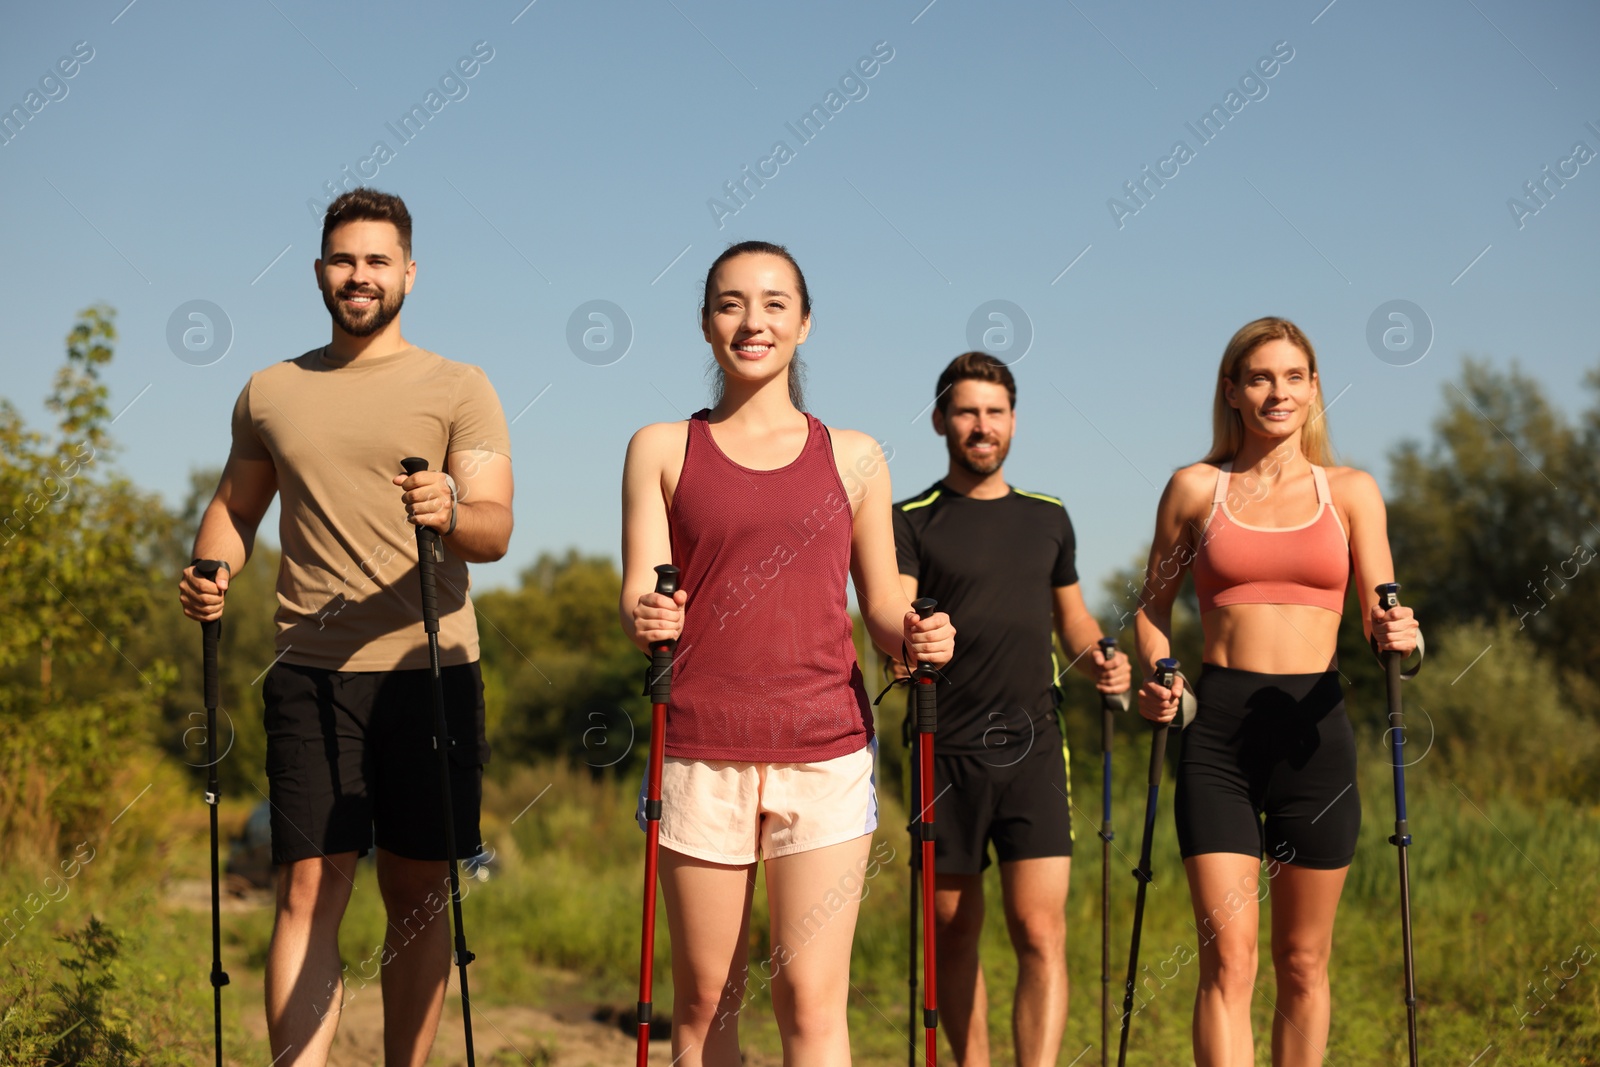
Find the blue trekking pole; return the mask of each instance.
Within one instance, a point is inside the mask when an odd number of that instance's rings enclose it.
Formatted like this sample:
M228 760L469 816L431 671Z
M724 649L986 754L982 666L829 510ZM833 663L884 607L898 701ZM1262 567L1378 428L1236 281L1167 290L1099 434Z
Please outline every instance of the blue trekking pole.
M1110 968L1110 861L1111 843L1114 839L1112 815L1112 754L1115 713L1128 709L1121 694L1102 693L1102 772L1103 816L1100 834L1102 842L1102 886L1101 909L1102 926L1101 965L1101 1066L1106 1067L1109 1054ZM1103 656L1108 660L1117 650L1115 637L1102 637L1098 644Z

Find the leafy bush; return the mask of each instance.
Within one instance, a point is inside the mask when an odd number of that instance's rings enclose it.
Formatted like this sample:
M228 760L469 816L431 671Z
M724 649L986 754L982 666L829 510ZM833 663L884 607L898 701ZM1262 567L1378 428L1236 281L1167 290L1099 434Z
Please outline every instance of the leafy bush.
M10 973L0 977L0 1066L13 1067L139 1067L147 1061L135 1041L124 1015L108 1003L108 995L117 985L113 970L121 949L121 939L98 919L92 916L80 930L57 939L68 951L54 962L66 975L45 981L47 961L37 959L9 967Z

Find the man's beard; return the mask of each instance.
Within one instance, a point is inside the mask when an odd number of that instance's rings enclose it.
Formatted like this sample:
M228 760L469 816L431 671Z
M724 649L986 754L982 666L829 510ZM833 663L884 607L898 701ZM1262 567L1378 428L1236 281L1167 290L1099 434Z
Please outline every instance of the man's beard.
M952 462L974 475L983 476L991 475L1000 469L1009 453L1009 444L995 440L996 450L988 459L978 460L969 456L964 447L953 439L947 437L947 448Z
M379 332L399 315L406 295L399 289L392 291L377 290L347 289L336 295L324 287L323 292L324 303L335 323L347 334L357 337L367 337ZM343 295L374 295L379 298L363 312L354 312L339 301Z

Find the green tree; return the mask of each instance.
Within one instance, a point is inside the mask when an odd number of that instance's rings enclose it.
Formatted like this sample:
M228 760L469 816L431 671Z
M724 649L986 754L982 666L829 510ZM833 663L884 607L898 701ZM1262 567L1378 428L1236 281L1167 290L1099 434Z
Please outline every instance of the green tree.
M1596 514L1600 484L1600 403L1590 407L1576 428L1548 402L1537 382L1514 365L1506 372L1468 358L1459 379L1443 388L1444 410L1433 424L1434 438L1427 448L1409 441L1394 451L1389 523L1398 576L1424 624L1507 619L1568 673L1573 693L1583 689L1580 679L1600 673L1600 577L1600 514ZM1600 393L1600 372L1590 372L1588 385Z
M173 673L164 659L134 659L127 651L128 640L150 615L153 569L168 518L158 503L108 468L110 412L100 370L113 358L113 309L98 305L82 312L67 337L67 357L46 403L60 417L54 440L28 427L10 402L0 399L0 498L10 510L0 517L5 563L0 575L0 715L0 852L32 847L49 852L63 828L75 834L103 824L102 799L130 747L143 742Z
M517 759L561 756L599 772L632 773L648 750L649 705L641 694L646 660L621 631L616 610L622 579L611 559L570 550L561 557L544 553L521 574L518 589L491 591L475 597L489 711L490 736L497 753Z

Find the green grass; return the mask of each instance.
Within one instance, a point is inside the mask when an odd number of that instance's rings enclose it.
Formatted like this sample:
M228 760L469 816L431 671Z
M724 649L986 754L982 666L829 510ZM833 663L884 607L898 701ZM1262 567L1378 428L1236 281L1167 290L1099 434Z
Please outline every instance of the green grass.
M1526 807L1450 780L1443 761L1425 759L1410 770L1413 901L1422 1041L1431 1062L1498 1064L1600 1063L1600 978L1599 813L1565 801ZM642 837L631 820L636 786L555 766L510 768L488 788L484 832L502 860L494 878L467 886L466 927L479 959L472 970L479 1005L584 1001L629 1006L636 995ZM169 900L174 881L205 879L204 806L166 779L122 821L60 899L49 903L0 952L0 967L16 967L59 950L53 939L96 913L125 941L110 1001L155 1063L203 1061L209 1051L208 916ZM1341 906L1332 972L1334 1013L1329 1064L1402 1063L1405 1045L1394 849L1386 841L1393 817L1387 765L1375 742L1362 750L1364 822L1360 846ZM858 1063L902 1063L906 1020L907 879L904 815L887 794L876 849L892 848L895 857L871 882L854 945L850 1026ZM1135 1020L1130 1065L1186 1063L1195 967L1167 963L1163 988L1161 962L1196 941L1171 822L1170 777L1161 797L1144 939L1150 1000ZM1081 812L1098 817L1097 766L1079 761L1074 769L1080 813L1069 916L1070 1020L1060 1062L1066 1064L1099 1037L1099 847ZM260 972L270 931L269 908L225 917L225 964L234 976L225 1014L230 1061L270 1060L258 1035ZM1113 857L1113 990L1119 1001L1132 905L1148 734L1121 738L1117 753L1118 855ZM1009 1012L1015 969L999 909L998 877L991 867L983 954L991 1004L991 1032L997 1063L1009 1063ZM340 938L352 995L378 995L359 978L361 965L381 943L384 919L371 867L363 864ZM765 994L750 995L741 1028L747 1047L776 1054L778 1043ZM0 894L17 904L40 889L50 864L17 862L0 872ZM1259 1062L1269 1062L1271 964L1264 936L1255 1015ZM670 949L662 912L656 976L660 1011L671 1005ZM757 890L751 959L767 950L765 895ZM224 810L225 822L242 818L245 801ZM1528 984L1547 981L1543 999L1532 998Z

